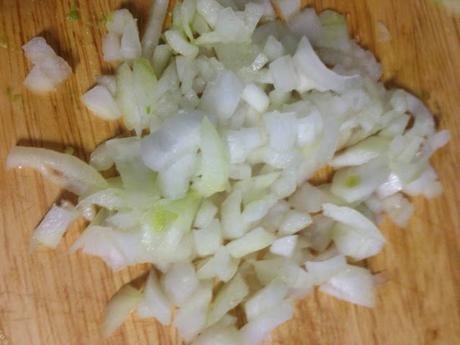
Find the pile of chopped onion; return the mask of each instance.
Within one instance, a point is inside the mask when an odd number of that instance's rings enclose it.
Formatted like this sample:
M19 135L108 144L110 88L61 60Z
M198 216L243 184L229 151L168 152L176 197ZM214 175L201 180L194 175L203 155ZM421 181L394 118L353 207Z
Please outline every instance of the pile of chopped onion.
M82 96L83 103L98 116L110 120L122 118L132 136L110 139L93 151L89 165L68 154L36 148L14 147L8 158L7 167L34 167L50 180L78 195L78 204L54 205L35 231L32 242L55 248L68 226L79 216L90 222L71 250L100 257L114 270L145 262L153 266L142 289L126 284L107 305L104 333L108 337L133 310L142 318L155 318L164 325L174 324L186 341L196 345L219 344L258 345L274 328L293 317L293 303L318 287L321 292L366 307L374 306L374 274L355 264L379 253L386 241L377 226L385 213L399 226L406 226L413 212L411 196L437 197L443 190L429 158L450 140L448 131L436 132L434 118L423 102L402 89L386 89L380 79L382 70L375 57L349 38L344 17L328 9L318 15L311 9L300 10L300 0L276 1L276 8L288 22L276 20L269 0L247 3L243 1L185 0L174 8L171 28L161 33L167 7L166 1L155 1L144 39L140 39L136 21L127 9L115 11L106 23L108 32L102 43L105 60L119 62L116 76L98 76L97 85ZM335 170L331 182L315 185L307 182L318 170L326 166ZM243 327L237 327L235 309L242 308L247 319ZM106 179L100 173L114 167L120 175Z

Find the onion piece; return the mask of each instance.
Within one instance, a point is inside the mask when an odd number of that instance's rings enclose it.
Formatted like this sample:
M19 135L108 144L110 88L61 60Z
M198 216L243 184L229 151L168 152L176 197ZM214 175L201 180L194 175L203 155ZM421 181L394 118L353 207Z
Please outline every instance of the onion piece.
M78 216L78 213L74 206L68 202L63 201L61 206L53 205L52 207L45 216L35 230L32 236L31 242L32 248L39 244L52 248L56 248L64 234L68 228Z
M297 244L297 239L299 238L295 235L293 235L284 237L278 239L273 242L270 248L270 252L274 254L280 255L286 257L291 257L293 254Z
M291 318L293 314L293 307L287 302L283 302L255 318L247 323L241 330L242 336L246 343L251 344L258 344L274 329Z
M172 318L172 306L170 302L165 295L161 287L156 274L155 271L151 270L148 276L146 284L144 288L143 298L137 308L137 312L140 317L145 318L153 317L157 319L162 325L170 325Z
M165 0L159 0L155 1L152 1L149 17L146 27L145 32L142 38L142 53L144 57L148 58L152 58L154 52L160 38L163 25L168 9L169 1Z
M290 17L299 11L301 7L301 1L299 0L276 0L275 3L276 5L279 9L281 13L282 18L287 21Z
M103 326L103 334L105 338L111 335L125 320L131 312L135 309L142 299L142 295L140 291L128 284L124 286L115 294L107 305L105 311Z
M121 113L116 102L114 98L107 88L100 85L98 85L93 88L85 93L81 98L82 101L90 110L103 119L110 120L118 119L121 115Z
M235 307L242 302L247 295L249 291L248 287L241 275L237 274L234 278L220 289L210 307L208 317L207 325L210 326L214 324L220 320L226 313Z
M308 39L304 35L299 44L297 50L293 58L296 66L300 73L303 73L305 77L313 81L316 86L314 88L320 91L332 90L339 92L344 90L357 81L358 77L356 76L341 76L330 70L326 67L316 54Z
M244 307L246 316L250 320L252 320L263 314L274 307L277 307L283 300L287 295L288 289L285 283L280 280L275 279L265 287L261 289L245 303Z
M24 81L26 87L35 92L48 92L54 90L56 86L66 80L72 72L72 70L68 63L62 58L58 56L42 37L35 37L22 47L25 53L27 58L31 61L34 66Z
M175 263L166 273L163 277L162 284L164 288L166 293L170 298L173 303L177 305L181 305L195 292L198 287L199 283L193 266L191 263Z
M274 242L274 236L261 227L259 227L249 232L240 238L229 243L226 246L233 257L238 258L242 257L248 254L259 250L269 246Z
M381 250L385 242L384 238L376 226L367 218L357 211L348 207L341 207L331 204L324 204L323 209L326 216L340 223L334 227L333 234L333 239L338 249L342 254L353 257L354 259L359 260L375 255Z
M189 342L205 328L207 320L208 310L212 297L212 284L208 283L201 284L197 289L196 292L180 307L176 314L175 325L178 328L179 332L184 339Z
M239 260L235 259L231 257L227 248L222 245L217 251L214 256L209 259L198 269L197 274L199 279L209 279L217 277L220 281L226 282L233 278L238 268Z
M384 211L388 214L392 221L401 227L406 226L408 222L414 211L414 206L405 198L399 193L397 193L382 200L382 207Z
M225 189L229 176L229 168L230 168L228 151L225 145L216 129L206 116L202 121L200 130L201 140L200 146L201 160L201 164L199 168L199 173L201 176L192 186L204 197L208 197Z
M367 307L373 307L375 303L374 288L374 281L372 276L368 270L360 267L352 266L348 266L348 268L334 276L326 283L320 286L320 291L346 301Z
M75 157L70 155L56 152L41 148L36 148L16 146L12 148L8 156L6 165L8 169L15 168L34 168L51 181L77 194L82 195L101 189L109 187L106 180L92 167Z

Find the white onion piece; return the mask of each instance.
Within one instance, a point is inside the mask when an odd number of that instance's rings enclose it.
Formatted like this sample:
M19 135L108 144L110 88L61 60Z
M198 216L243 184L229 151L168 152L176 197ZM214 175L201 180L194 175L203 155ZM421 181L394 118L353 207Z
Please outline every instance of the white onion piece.
M172 306L170 302L165 295L158 280L156 273L152 270L149 274L146 284L144 288L143 298L138 306L137 311L138 315L142 318L146 318L153 317L157 319L160 323L164 325L168 325L171 323L172 315Z
M238 268L239 261L231 257L227 248L222 245L217 251L214 256L209 259L198 269L197 274L199 279L209 279L217 277L220 281L226 282L230 280L235 274Z
M200 142L200 125L202 114L198 112L192 113L180 113L173 117L168 119L164 122L159 130L142 139L141 147L143 160L146 165L153 170L160 171L166 168L175 160L183 154L194 152L198 149Z
M89 164L99 171L103 171L109 169L114 163L112 158L107 147L106 143L103 143L96 147L96 148L91 154Z
M347 263L345 257L341 255L322 261L307 261L305 264L306 270L314 276L315 284L319 285L327 282L330 278L343 271L347 268Z
M286 20L287 20L293 15L299 11L301 7L301 1L299 0L276 0L275 3L279 9L281 13L282 18Z
M115 11L114 11L109 15L105 25L108 31L120 36L122 35L127 24L135 20L131 13L128 9L120 9Z
M175 30L170 30L164 33L167 42L173 51L184 56L195 57L199 51L197 47L190 43L185 39L181 33Z
M286 214L290 208L288 203L284 201L279 201L272 207L262 221L262 226L271 232L276 232L280 226Z
M274 36L270 35L267 39L264 48L264 52L270 61L277 60L275 59L279 58L285 54L285 50L284 47L281 42L280 43Z
M283 302L278 305L274 307L250 321L241 329L242 336L247 344L258 344L264 340L270 333L274 329L291 318L293 314L293 307L287 302Z
M144 34L142 38L142 50L143 56L147 58L151 58L153 53L156 49L161 33L164 21L166 17L169 1L165 0L157 0L152 3L150 11L149 18Z
M335 173L331 187L331 192L350 203L356 201L363 200L370 196L379 186L387 180L390 173L386 160L381 158L376 158L362 165L340 169Z
M269 67L273 80L275 89L279 90L281 92L289 92L297 88L299 84L298 75L292 57L288 55L280 57L270 63Z
M294 56L293 55L294 62L299 72L304 74L307 78L312 80L316 85L315 89L322 91L331 90L339 92L344 90L352 83L356 82L357 78L356 76L342 76L328 69L319 58L316 54L308 39L304 36L301 40Z
M342 254L353 257L354 259L359 260L375 255L381 250L385 242L384 238L376 226L368 219L356 210L346 207L341 207L330 204L324 204L323 209L326 216L340 223L333 228L333 239L338 249Z
M290 197L289 202L293 207L300 211L305 211L309 213L316 213L321 211L323 203L332 202L331 197L324 191L317 187L313 186L307 182L304 184Z
M214 0L197 0L197 10L210 26L213 27L216 25L218 14L223 8L218 1Z
M162 75L169 62L172 55L172 51L170 47L166 44L160 44L162 45L157 45L153 53L152 62L153 67L156 74L157 75Z
M272 148L278 151L287 151L291 150L294 146L296 141L297 133L297 121L296 117L294 113L289 113L271 112L265 114L264 119L265 125L269 133L270 145Z
M321 38L321 23L314 9L310 8L306 8L289 18L287 24L291 32L295 34L300 37L305 36L315 45Z
M155 99L155 89L157 81L154 71L149 61L143 58L138 58L132 62L132 67L126 62L119 66L117 73L117 101L123 113L125 125L130 129L134 129L139 136L142 132L142 129L148 127L151 118L153 117L156 106Z
M297 187L297 176L295 171L290 170L286 169L280 177L279 179L275 181L271 187L272 192L280 199L285 198L289 196L294 193Z
M279 305L288 294L288 289L285 283L280 280L275 279L270 283L260 290L245 303L244 308L246 316L250 320L252 320L263 314L267 311Z
M402 182L396 174L392 173L391 172L387 180L383 183L376 189L376 193L379 198L385 198L390 196L398 192L403 189L403 184Z
M118 61L122 59L121 48L121 41L120 36L112 32L108 32L104 37L102 43L102 47L103 57L104 61L109 62L113 62Z
M112 75L101 75L96 77L97 84L102 86L108 89L112 96L116 97L117 87L116 77Z
M383 210L388 214L392 221L401 227L406 226L408 222L414 211L414 207L401 193L397 193L382 200L382 204Z
M121 113L116 102L114 98L107 88L100 85L98 85L88 91L81 97L82 101L88 108L91 111L96 115L104 119L109 120L113 120L119 118L121 115Z
M243 163L251 153L257 148L263 145L265 140L263 133L259 128L242 128L238 130L230 130L226 132L226 140L229 151L230 157L230 161L232 164L239 163Z
M201 139L200 146L201 162L199 168L200 178L194 182L193 187L204 197L208 197L218 192L225 190L229 176L230 160L227 148L216 129L206 116L202 121L200 129L200 133Z
M137 22L134 20L129 22L125 25L121 39L120 48L120 53L124 60L133 60L140 57L142 48L141 49L141 44L139 36L139 30L138 32Z
M39 66L34 66L29 73L24 81L24 85L30 90L37 93L44 93L52 91L55 89L55 84L53 80L48 76L45 73Z
M437 175L433 168L430 165L420 176L420 177L408 184L403 186L403 191L411 196L422 195L430 199L439 196L442 192L442 186L438 179Z
M336 169L347 166L357 166L362 165L377 157L381 154L388 149L388 142L384 139L380 137L370 137L355 145L349 148L340 154L335 156L331 163L331 166Z
M307 213L293 210L289 210L285 215L280 225L279 230L281 234L293 234L301 230L306 227L312 223L312 217Z
M73 156L41 148L36 148L16 146L12 148L8 156L6 164L6 168L34 168L51 181L63 187L80 195L93 191L109 187L107 182L94 168Z
M47 44L46 40L42 37L34 37L28 42L24 45L22 47L27 58L32 64L37 65L48 59L56 56L55 52L52 47Z
M35 230L32 236L31 243L33 247L39 244L52 248L56 248L64 234L68 228L78 216L77 210L68 202L64 201L61 206L53 205L52 207L45 216Z
M241 190L234 190L224 201L221 208L221 212L223 231L224 238L229 239L233 239L241 237L248 229L248 224L244 222L241 212L242 194Z
M188 153L180 157L167 168L161 171L158 176L158 185L164 197L170 199L179 199L185 196L189 188L189 183L197 168L197 155L194 153Z
M275 240L274 236L261 227L258 227L236 240L232 241L226 245L231 255L236 258L240 258L246 255L270 246Z
M110 336L125 320L131 312L135 309L142 299L142 295L139 290L136 289L130 285L125 285L115 294L107 305L105 311L103 326L103 333L104 337Z
M335 275L326 283L320 286L320 291L346 301L367 307L373 307L375 303L374 290L374 281L372 276L368 270L360 267L353 266L349 266L343 271Z
M53 90L59 84L66 80L72 72L72 70L68 63L62 58L58 56L42 37L35 37L22 47L27 57L32 63L33 67L29 74L24 82L25 86L34 92L48 92Z
M106 226L90 225L78 239L74 243L70 249L71 254L81 249L83 253L100 257L112 270L117 271L127 266L151 261L151 254L142 242L142 234L137 232L127 232L115 230Z
M234 278L220 289L210 307L208 316L208 320L207 325L209 326L214 324L220 320L226 313L235 307L242 302L249 292L249 288L240 274L236 274Z
M277 198L271 194L268 195L260 199L251 202L246 205L242 214L243 224L249 224L255 222L263 218L268 212L273 205L277 203Z
M252 107L259 112L262 113L266 111L269 105L269 98L262 89L255 84L253 83L247 85L244 89L241 98L245 101Z
M198 281L193 265L190 263L176 263L169 269L163 277L162 284L164 288L166 293L170 298L173 303L177 305L181 305L194 293L198 286Z
M244 85L233 72L227 71L219 75L216 80L208 84L203 94L201 101L201 107L210 114L214 114L223 119L229 119L235 111L240 101L240 99L244 89Z
M274 254L280 255L286 257L290 257L292 256L296 246L298 237L296 235L293 235L284 237L278 239L273 242L270 248L270 252Z
M188 342L189 342L205 328L207 322L208 308L212 298L212 284L208 283L205 283L200 285L192 296L181 306L177 312L174 324L177 328L181 336Z
M201 205L197 213L195 218L194 225L197 228L204 228L210 225L217 213L218 209L210 200L205 200Z
M207 256L213 254L218 250L221 245L222 241L222 234L220 222L216 218L204 228L203 229L195 230L193 232L194 241L196 250L198 255L203 256Z

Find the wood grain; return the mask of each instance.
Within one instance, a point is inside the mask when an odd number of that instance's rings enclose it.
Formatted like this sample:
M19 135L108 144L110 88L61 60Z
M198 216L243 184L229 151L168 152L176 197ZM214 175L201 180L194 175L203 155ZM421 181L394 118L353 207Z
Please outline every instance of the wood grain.
M295 318L278 329L267 344L300 345L328 344L435 345L460 344L460 207L460 185L457 178L460 168L460 22L429 0L331 0L327 1L305 1L319 10L331 8L347 14L352 34L365 46L375 52L382 63L388 83L405 87L424 99L437 116L439 127L451 129L452 142L434 157L434 164L445 187L445 195L430 202L415 198L416 211L407 229L402 230L386 222L383 229L388 242L383 252L367 262L372 271L384 271L390 281L379 288L377 307L371 310L350 305L320 294L315 293L299 303ZM161 327L153 321L142 321L133 317L112 337L104 342L100 340L99 325L105 304L119 287L141 274L146 268L141 266L113 273L99 260L79 254L69 255L67 249L81 231L83 224L76 224L56 251L41 250L30 255L28 248L31 231L51 204L63 193L32 171L6 171L0 168L0 344L28 345L131 344L177 345L181 342L173 329ZM73 0L0 0L0 162L4 162L10 148L17 143L63 150L69 146L76 148L76 155L86 159L96 145L123 130L118 123L103 122L90 115L79 102L79 96L95 82L95 76L112 69L101 61L102 18L111 10L121 6L121 0L79 0L81 20L74 22L66 19ZM36 96L25 90L21 84L30 68L20 49L21 45L40 33L72 64L75 74L54 93L46 96ZM133 1L125 4L144 22L148 1ZM391 42L377 41L377 22L385 23L392 36Z

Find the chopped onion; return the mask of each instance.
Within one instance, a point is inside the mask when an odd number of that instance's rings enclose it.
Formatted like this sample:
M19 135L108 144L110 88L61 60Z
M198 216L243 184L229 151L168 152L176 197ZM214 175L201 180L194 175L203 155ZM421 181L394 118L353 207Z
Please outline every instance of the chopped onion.
M268 233L266 230L260 227L249 232L240 238L229 243L226 246L233 257L238 258L242 257L246 255L264 248L270 245L274 242L274 238L272 234Z
M41 148L36 148L16 146L9 153L6 164L7 168L34 168L53 182L80 195L86 194L90 192L109 187L104 178L93 168L77 158L73 156Z
M247 295L249 291L248 287L241 275L237 274L233 279L221 288L221 289L217 294L214 301L211 305L209 311L207 323L209 326L216 323L218 321L229 311L235 307L242 302Z
M166 17L168 7L169 3L167 0L158 0L153 2L152 3L149 18L142 41L142 51L143 55L147 58L151 58L154 51L156 52L156 48L161 35L163 24Z
M52 248L56 248L67 229L78 216L78 213L74 207L68 202L64 201L61 206L53 205L35 230L32 239L32 246L39 244Z
M343 271L335 275L326 283L320 286L320 291L346 301L356 304L368 307L373 307L375 303L374 290L374 281L372 276L369 271L360 267L353 266L349 266Z
M172 302L177 305L181 305L194 293L197 288L199 283L193 266L189 263L177 263L170 268L163 278L162 283L167 294L171 299Z
M212 284L208 283L205 283L198 287L195 293L181 306L177 312L175 320L175 325L178 329L181 335L186 341L190 341L204 329L207 322L208 310L212 297Z
M108 337L123 323L130 313L132 311L135 309L142 299L142 294L136 289L130 285L125 285L114 295L106 307L104 320L103 327L103 333L104 337Z
M331 90L339 92L342 91L357 80L357 76L341 76L330 70L326 67L316 54L308 39L304 36L301 40L294 56L293 55L294 62L299 72L303 74L306 78L311 80L315 85L318 90L322 91Z
M356 210L346 207L341 207L330 204L324 204L323 209L326 216L338 222L333 231L333 239L339 251L343 254L352 257L357 260L361 260L374 255L380 251L385 241L377 227L368 219Z
M90 223L70 249L99 257L114 271L136 264L153 265L142 292L125 285L109 304L103 333L110 335L135 308L141 318L153 317L166 326L173 322L183 340L194 345L254 345L263 341L273 329L293 316L293 303L319 287L320 291L352 303L373 307L375 279L369 271L346 262L364 260L380 252L386 241L377 227L385 212L398 226L405 226L415 210L405 195L435 197L443 191L440 180L430 163L430 157L450 140L449 130L437 132L432 112L417 98L403 89L387 90L381 82L382 67L371 52L360 47L348 34L346 17L328 9L318 14L311 8L300 10L301 0L254 0L186 0L174 6L170 28L162 34L162 26L168 12L169 2L160 0L152 4L144 36L140 38L136 18L126 9L115 10L106 21L107 34L102 41L104 60L119 63L116 74L97 77L97 84L80 98L95 115L107 120L122 118L127 130L136 132L100 143L86 164L72 156L41 149L14 147L7 159L7 167L31 167L79 196L76 208L67 203L52 207L35 231L31 242L55 247L71 223L80 215ZM70 68L41 37L34 38L22 48L33 66L24 84L34 91L51 91L71 73ZM235 309L243 306L247 320L237 326ZM275 19L275 12L288 19L287 23ZM98 171L111 175L105 179Z
M286 257L290 257L292 256L297 243L297 239L298 239L296 235L290 235L292 236L288 236L280 238L274 241L270 248L270 252L274 254L280 255Z
M246 324L241 330L243 338L248 344L258 344L274 329L281 324L285 322L291 318L293 314L293 307L287 302L283 302L267 311L261 314L257 317Z
M198 255L203 256L214 254L218 250L220 246L222 241L221 226L219 221L216 219L204 228L199 230L195 230L193 233L195 243L195 247Z
M122 115L112 95L106 87L98 85L93 88L84 94L81 99L86 106L93 112L98 116L104 119L109 120L113 120L118 118Z
M143 298L137 308L137 312L141 318L146 318L153 317L157 319L160 323L164 325L168 325L171 323L172 315L172 306L170 302L165 295L163 291L157 278L156 273L152 270L149 274L146 284L144 288L144 293Z
M54 90L58 85L68 78L72 72L71 68L65 60L57 55L51 47L47 43L45 39L41 37L35 37L22 47L27 58L32 62L33 66L24 83L26 87L35 92L48 92Z

